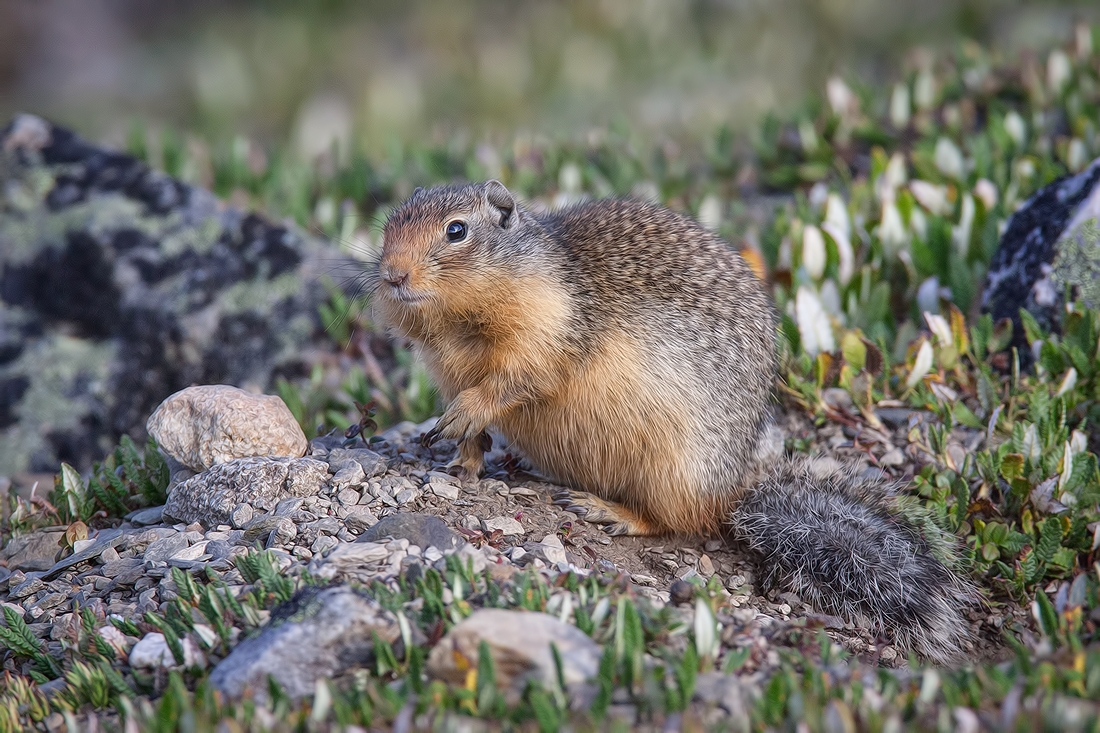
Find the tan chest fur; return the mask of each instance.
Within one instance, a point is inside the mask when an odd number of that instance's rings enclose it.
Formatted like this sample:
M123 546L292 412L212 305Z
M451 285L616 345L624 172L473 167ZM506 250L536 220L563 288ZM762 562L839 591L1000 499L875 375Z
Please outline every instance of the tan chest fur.
M640 340L621 332L601 344L601 348L551 394L504 414L498 427L544 471L560 481L624 505L646 516L656 505L662 508L661 524L687 534L716 528L728 507L718 498L700 490L703 478L694 472L699 463L693 438L698 427L677 386L645 366L651 362Z

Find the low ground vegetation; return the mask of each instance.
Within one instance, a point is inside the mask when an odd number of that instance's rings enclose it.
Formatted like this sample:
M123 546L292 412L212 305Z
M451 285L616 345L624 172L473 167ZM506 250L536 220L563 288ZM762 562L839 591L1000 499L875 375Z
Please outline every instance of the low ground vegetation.
M327 159L308 167L240 139L224 149L172 134L135 129L130 147L170 173L204 183L229 198L299 222L362 253L376 246L386 210L418 185L460 178L497 177L538 205L557 205L588 196L643 194L692 213L739 245L768 278L783 317L784 409L820 430L840 425L850 450L874 444L889 411L904 411L907 442L900 464L867 447L866 460L909 480L914 499L959 540L963 564L988 592L989 608L1024 607L1031 622L1005 624L993 655L961 670L879 667L875 658L852 658L809 623L787 624L773 640L773 670L748 708L750 723L758 728L828 730L1096 728L1100 723L1100 474L1095 452L1100 438L1100 304L1070 297L1057 329L1023 315L1025 346L1012 347L1013 323L979 315L979 292L1007 218L1032 192L1058 176L1082 170L1100 151L1100 58L1084 30L1049 54L1006 63L975 44L910 71L889 88L853 87L838 79L789 120L767 119L749 140L724 132L697 144L641 141L622 129L603 132L582 143L520 138L507 147L465 143L396 147L388 159ZM93 631L105 620L87 617L59 655L49 654L14 609L5 606L0 641L8 653L0 689L0 730L96 718L102 725L157 730L323 729L333 725L400 726L402 716L427 714L485 718L530 729L614 726L616 706L629 701L653 721L703 725L691 704L698 674L753 667L751 652L719 641L730 620L721 583L699 583L693 588L694 623L637 595L618 578L566 575L549 584L534 571L502 584L454 563L411 582L373 588L376 597L433 640L478 607L522 608L559 614L604 645L591 708L573 711L560 690L530 687L516 705L498 694L492 660L485 653L462 688L425 680L426 645L379 645L372 669L349 685L319 687L312 699L296 703L272 688L268 704L224 702L194 669L146 679L117 665L115 650ZM363 424L367 404L381 425L424 419L440 408L424 374L407 352L388 346L372 325L363 300L336 287L323 315L334 339L346 348L344 364L318 366L308 382L279 384L279 391L306 431ZM48 524L65 525L68 547L133 509L163 503L168 472L155 451L125 442L86 478L63 465L54 492L30 501L9 499L3 537ZM148 613L140 622L109 620L125 635L161 631L179 664L185 662L181 639L201 623L216 631L206 651L224 656L238 634L254 632L272 609L314 578L281 576L266 553L258 551L236 560L250 590L237 597L213 579L172 571L178 596L164 613ZM791 436L790 450L815 448L813 437ZM333 272L340 285L355 273Z

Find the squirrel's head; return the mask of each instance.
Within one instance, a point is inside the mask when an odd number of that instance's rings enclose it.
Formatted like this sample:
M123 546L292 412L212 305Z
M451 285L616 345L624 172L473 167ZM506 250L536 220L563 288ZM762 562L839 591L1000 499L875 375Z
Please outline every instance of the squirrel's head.
M444 307L449 302L461 301L463 294L482 291L500 279L499 267L506 266L510 256L516 253L515 243L522 241L529 216L503 184L492 179L485 183L418 190L392 213L384 225L382 254L379 262L376 297L392 308L414 311Z

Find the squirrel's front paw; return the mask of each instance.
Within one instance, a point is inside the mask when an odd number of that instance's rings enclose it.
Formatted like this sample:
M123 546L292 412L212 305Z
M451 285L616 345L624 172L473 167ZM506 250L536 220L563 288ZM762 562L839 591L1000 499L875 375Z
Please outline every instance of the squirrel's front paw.
M492 446L492 438L487 432L483 431L474 438L462 441L458 447L458 452L455 458L448 466L448 471L457 476L463 484L477 482L484 464L484 455Z
M479 442L478 436L483 433L487 425L486 421L475 419L475 412L467 407L468 399L464 399L464 392L447 408L434 427L422 436L421 443L428 446L440 439L448 439L457 441L461 443L468 441Z

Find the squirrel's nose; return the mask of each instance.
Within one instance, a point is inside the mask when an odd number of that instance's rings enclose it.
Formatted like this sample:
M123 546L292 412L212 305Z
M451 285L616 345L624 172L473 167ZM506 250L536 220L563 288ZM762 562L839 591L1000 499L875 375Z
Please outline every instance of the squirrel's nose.
M408 271L400 271L389 269L382 276L383 280L393 287L399 287L408 283L409 279L409 275Z

